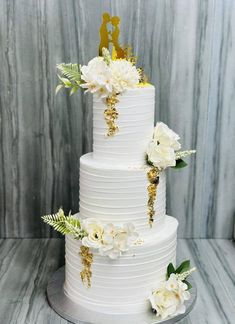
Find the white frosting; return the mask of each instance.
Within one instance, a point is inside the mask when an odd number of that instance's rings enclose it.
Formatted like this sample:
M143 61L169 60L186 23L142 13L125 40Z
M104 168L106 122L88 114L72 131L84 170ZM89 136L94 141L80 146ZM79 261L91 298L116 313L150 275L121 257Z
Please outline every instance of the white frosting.
M102 161L106 163L111 162L115 162L115 165L143 165L147 146L153 136L154 120L155 88L151 85L146 86L129 90L118 96L119 102L115 105L119 114L118 118L116 122L119 128L119 132L111 137L107 138L107 126L104 117L104 111L107 107L105 102L96 95L93 96L93 148L95 160Z
M168 216L166 219L166 227L155 236L151 235L143 245L133 247L125 254L116 260L111 260L106 257L100 256L95 252L93 253L94 257L92 268L91 288L87 288L83 284L80 278L80 273L82 270L81 260L79 254L81 242L68 235L66 237L66 280L64 288L68 297L76 303L81 305L89 309L103 313L116 314L140 313L147 310L149 306L147 300L152 291L159 283L165 279L166 269L170 261L175 264L176 254L176 232L178 224L177 220Z
M135 225L136 229L141 235L153 233L160 230L164 224L165 216L166 193L165 174L161 172L159 184L157 187L157 197L155 203L155 221L151 230L148 221L147 208L148 196L147 187L149 183L147 179L147 170L143 168L118 167L96 161L93 157L92 152L82 156L80 160L80 214L82 218L97 218L98 220L119 225L120 224L131 222Z
M141 313L149 310L148 298L154 288L165 279L166 268L170 262L175 263L176 253L176 234L178 223L174 218L165 215L166 193L166 183L164 171L160 176L160 181L157 187L157 196L155 204L155 220L151 229L148 222L147 208L148 196L147 187L149 183L147 179L147 170L143 167L145 158L146 148L152 137L154 124L154 86L148 86L127 91L121 96L117 108L119 115L117 122L120 131L112 137L106 138L107 128L103 113L106 107L103 101L94 95L94 129L94 152L82 156L80 160L80 218L95 218L101 221L118 225L130 222L134 224L144 244L134 246L117 260L111 260L107 257L100 256L95 251L92 269L91 288L86 288L81 281L80 274L82 267L80 253L81 242L68 235L66 237L66 277L64 289L68 297L78 304L94 311L112 314L122 314Z

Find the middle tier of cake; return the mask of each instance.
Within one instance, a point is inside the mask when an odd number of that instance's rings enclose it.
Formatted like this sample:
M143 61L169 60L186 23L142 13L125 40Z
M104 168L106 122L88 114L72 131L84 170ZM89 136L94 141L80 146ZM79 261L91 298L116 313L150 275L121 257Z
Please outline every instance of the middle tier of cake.
M145 167L134 168L128 167L118 167L98 162L93 159L92 152L82 156L80 160L80 218L93 218L106 223L112 223L115 225L121 225L125 223L132 223L135 227L137 232L142 236L148 235L149 232L154 233L161 230L164 226L166 210L166 183L164 171L161 173L157 190L157 196L154 207L155 212L154 222L151 229L149 224L148 209L148 193L147 188L149 184L147 177L147 171Z

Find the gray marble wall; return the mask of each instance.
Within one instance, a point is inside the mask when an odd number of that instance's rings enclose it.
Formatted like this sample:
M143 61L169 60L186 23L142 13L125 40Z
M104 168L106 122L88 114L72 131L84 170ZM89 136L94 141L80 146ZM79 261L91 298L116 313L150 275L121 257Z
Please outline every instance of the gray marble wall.
M156 87L156 119L166 122L180 134L184 148L197 148L197 153L186 170L168 172L168 212L180 220L179 236L184 237L207 237L228 238L232 237L232 225L235 208L235 153L234 149L235 135L235 1L230 0L68 0L0 0L0 217L0 237L37 237L56 236L40 221L40 215L54 211L61 206L67 210L78 211L79 156L92 149L92 121L91 98L80 93L70 98L64 92L55 97L54 92L57 81L55 65L61 62L86 62L97 54L98 42L98 30L102 12L106 11L122 16L122 42L132 44L139 61Z

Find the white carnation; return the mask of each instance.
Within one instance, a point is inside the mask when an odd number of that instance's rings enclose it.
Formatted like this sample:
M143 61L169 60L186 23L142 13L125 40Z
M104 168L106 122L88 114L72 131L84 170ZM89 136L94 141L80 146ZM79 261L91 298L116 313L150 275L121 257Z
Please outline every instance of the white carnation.
M90 61L89 62L87 66L85 65L81 67L81 79L85 82L80 86L83 88L92 93L98 93L98 94L101 98L105 98L106 97L111 93L112 93L113 88L111 82L111 75L110 70L108 66L104 61L105 60L101 57L96 57Z
M153 141L149 143L147 150L148 160L152 162L154 166L155 166L160 170L162 170L166 168L171 166L175 166L176 164L175 152L173 148L160 144L158 144Z
M186 308L184 302L190 298L190 294L187 289L187 285L182 282L175 274L171 274L170 278L165 282L160 285L158 289L153 292L149 299L152 307L156 312L156 316L161 318L162 320L168 317L172 317L181 314L185 313Z
M124 60L120 59L122 60L116 60L111 62L110 67L111 74L112 80L112 84L113 88L116 93L121 93L126 90L132 88L136 87L139 82L139 77L140 79L139 73L136 67L132 65L129 61Z
M158 122L156 125L154 132L154 142L158 144L160 144L171 147L172 148L176 151L180 149L181 148L181 144L178 141L180 138L178 134L177 134L172 130L165 124L162 122Z

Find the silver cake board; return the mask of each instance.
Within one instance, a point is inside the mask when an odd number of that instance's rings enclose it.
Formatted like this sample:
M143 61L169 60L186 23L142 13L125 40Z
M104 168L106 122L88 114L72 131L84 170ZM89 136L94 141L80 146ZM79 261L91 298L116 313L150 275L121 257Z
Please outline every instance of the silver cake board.
M196 301L197 295L197 290L195 284L191 278L192 285L193 283L193 288L190 290L191 296L190 300L185 303L186 307L186 311L184 314L178 315L172 318L164 320L157 320L155 315L150 311L143 314L131 314L119 315L103 314L89 310L77 304L72 301L65 295L63 287L64 283L65 275L65 269L66 268L62 267L56 271L51 278L48 283L47 290L47 296L49 304L60 316L69 321L76 324L144 324L155 324L159 323L170 324L175 323L185 317L193 308Z

